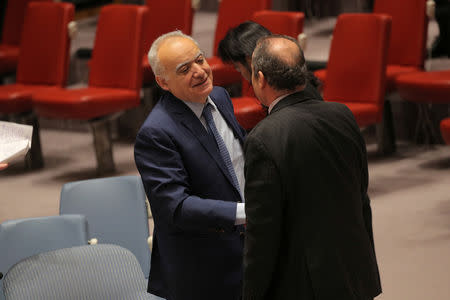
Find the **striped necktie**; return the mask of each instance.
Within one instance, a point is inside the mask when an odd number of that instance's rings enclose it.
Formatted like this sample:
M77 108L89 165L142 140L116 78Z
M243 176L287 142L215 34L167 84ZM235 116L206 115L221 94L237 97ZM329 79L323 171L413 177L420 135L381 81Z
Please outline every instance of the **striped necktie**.
M216 127L211 113L212 105L209 103L207 103L203 110L202 114L206 121L208 129L215 139L217 145L222 159L225 164L232 179L234 187L240 192L239 184L232 163L230 156L225 144Z

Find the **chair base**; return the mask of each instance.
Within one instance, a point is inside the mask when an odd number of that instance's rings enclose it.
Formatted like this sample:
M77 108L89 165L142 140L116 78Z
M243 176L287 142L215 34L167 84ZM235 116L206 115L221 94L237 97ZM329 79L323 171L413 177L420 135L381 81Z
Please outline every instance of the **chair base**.
M393 121L392 112L390 101L386 100L384 104L383 115L382 122L376 125L376 131L378 147L378 153L384 156L392 154L396 152L396 143L395 130Z
M105 118L103 119L98 119L90 121L89 122L90 127L93 134L93 142L95 150L97 163L97 175L101 176L107 174L115 172L115 165L112 152L112 144L110 122L110 118Z
M31 169L38 169L43 167L44 163L41 145L40 138L40 129L38 117L33 113L31 113L26 121L26 123L33 126L32 141L30 150L27 154L25 158L27 167Z
M431 116L430 104L426 103L417 103L418 114L417 121L414 136L414 141L418 144L422 143L428 145L437 144L442 143L438 133L433 123L433 120Z

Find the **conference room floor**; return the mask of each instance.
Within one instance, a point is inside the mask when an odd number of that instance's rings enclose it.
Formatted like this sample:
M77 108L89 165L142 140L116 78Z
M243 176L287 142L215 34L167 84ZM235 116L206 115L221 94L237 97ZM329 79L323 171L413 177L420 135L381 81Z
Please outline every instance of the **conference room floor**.
M372 200L374 235L384 294L376 298L380 300L421 300L425 299L442 300L450 300L450 146L439 145L431 146L416 145L409 142L399 141L397 154L389 157L376 156L376 145L372 136L367 135L370 180L369 193ZM96 177L95 169L96 164L91 135L88 131L54 129L58 126L44 126L41 131L41 139L45 162L44 169L34 171L26 170L22 161L14 161L9 168L0 173L0 222L10 219L54 215L58 214L59 193L63 184L70 181L81 180ZM327 60L331 33L335 19L331 18L325 20L307 21L304 29L310 36L305 58L312 60ZM114 156L117 172L111 176L138 174L133 160L133 141L117 140L114 145ZM215 15L211 13L196 13L193 34L208 55L212 54L212 38L214 29L208 24L215 24ZM72 52L81 47L91 47L93 42L95 19L81 22L78 37L72 42ZM450 69L450 59L436 59L427 63L427 68L436 69ZM437 31L437 25L433 22L430 26L430 41Z

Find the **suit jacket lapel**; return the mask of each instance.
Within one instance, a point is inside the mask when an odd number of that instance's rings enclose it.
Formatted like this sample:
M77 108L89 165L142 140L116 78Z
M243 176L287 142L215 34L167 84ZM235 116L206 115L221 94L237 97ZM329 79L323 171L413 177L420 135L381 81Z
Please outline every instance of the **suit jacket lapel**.
M230 183L234 187L233 182L230 174L223 161L220 154L215 140L213 136L208 133L200 121L197 117L187 105L183 103L183 101L178 99L168 92L167 95L161 100L165 102L167 109L173 118L176 118L176 121L180 122L185 128L187 128L206 150L219 167Z

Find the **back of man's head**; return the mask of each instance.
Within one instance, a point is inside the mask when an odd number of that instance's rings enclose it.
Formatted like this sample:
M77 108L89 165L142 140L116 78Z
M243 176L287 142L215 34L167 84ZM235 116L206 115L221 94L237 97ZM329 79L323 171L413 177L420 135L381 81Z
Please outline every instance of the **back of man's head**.
M288 36L276 35L271 35L260 39L257 44L252 57L253 76L258 77L258 72L262 72L267 82L273 89L281 91L293 91L304 85L308 77L306 64L302 49L296 40Z

